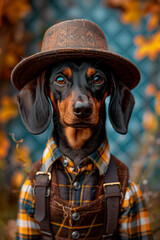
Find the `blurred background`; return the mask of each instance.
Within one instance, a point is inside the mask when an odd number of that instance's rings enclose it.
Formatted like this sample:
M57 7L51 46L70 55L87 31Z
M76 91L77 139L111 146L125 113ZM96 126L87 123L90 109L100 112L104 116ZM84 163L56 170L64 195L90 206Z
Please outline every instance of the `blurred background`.
M44 133L39 136L31 136L24 127L19 115L16 100L17 91L13 87L10 82L10 75L14 66L23 58L39 51L43 35L47 28L56 23L66 19L83 18L91 20L100 26L105 33L110 50L124 56L132 61L137 65L141 72L141 83L132 91L135 97L136 103L132 117L129 126L129 133L125 136L116 134L108 120L106 123L111 151L114 154L122 161L127 164L130 170L130 176L140 187L144 195L147 206L149 210L151 222L155 240L160 240L160 0L80 0L6 0L0 0L0 240L10 240L15 239L16 219L17 206L19 190L33 162L37 161L42 155L51 127Z

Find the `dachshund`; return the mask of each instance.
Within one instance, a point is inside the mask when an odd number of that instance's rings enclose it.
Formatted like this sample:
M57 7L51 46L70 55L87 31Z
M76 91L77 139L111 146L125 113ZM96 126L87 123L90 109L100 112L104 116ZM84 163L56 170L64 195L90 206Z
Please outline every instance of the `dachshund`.
M53 129L55 141L60 151L74 161L75 166L77 166L80 160L92 153L101 145L106 133L106 112L105 101L106 97L110 97L108 112L110 121L115 131L121 134L126 134L128 129L128 124L131 116L135 101L133 96L129 89L123 83L119 81L115 73L113 74L112 69L94 61L87 61L84 59L79 61L77 60L58 62L53 66L51 65L37 78L25 85L18 95L19 108L22 119L28 131L34 134L39 134L45 131L49 125L52 119L53 125Z
M129 173L127 166L110 153L107 138L106 118L108 114L111 123L115 131L121 134L127 134L129 121L134 107L135 101L131 91L140 81L140 73L136 66L127 59L115 53L110 52L103 31L93 22L83 19L76 19L62 22L53 26L46 31L40 52L28 57L20 62L14 69L11 76L12 83L19 91L18 96L19 108L22 119L27 130L33 134L39 134L45 131L52 121L53 128L52 135L47 144L41 159L33 164L31 171L21 190L19 203L17 239L29 239L33 238L40 239L42 235L44 239L64 239L113 239L140 238L152 239L147 210L143 203L142 193L132 181L128 181ZM105 104L105 98L109 98L108 111Z

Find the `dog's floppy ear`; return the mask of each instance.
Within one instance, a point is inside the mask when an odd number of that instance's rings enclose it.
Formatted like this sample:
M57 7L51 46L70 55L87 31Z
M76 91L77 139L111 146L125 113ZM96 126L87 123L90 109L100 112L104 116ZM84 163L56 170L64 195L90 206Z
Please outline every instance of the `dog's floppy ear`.
M26 128L29 132L36 135L41 133L45 131L49 125L51 118L51 110L49 102L45 94L44 89L44 72L39 78L32 81L25 85L20 92L17 97L18 100L21 117Z
M121 134L126 134L128 130L128 125L133 109L135 102L134 98L132 94L128 88L121 82L115 80L112 74L113 85L113 89L111 95L109 107L109 117L112 125L116 132L120 133Z

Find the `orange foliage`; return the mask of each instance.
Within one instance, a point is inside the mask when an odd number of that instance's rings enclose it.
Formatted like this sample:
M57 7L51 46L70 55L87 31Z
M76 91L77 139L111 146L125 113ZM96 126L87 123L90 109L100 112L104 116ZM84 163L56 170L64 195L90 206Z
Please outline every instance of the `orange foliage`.
M16 64L19 59L18 60L18 55L19 57L22 53L23 55L24 49L24 47L20 45L17 48L17 44L13 42L11 42L7 48L8 48L8 50L5 55L4 60L4 65L6 65L11 68L13 68Z
M145 92L147 96L153 96L155 97L154 102L154 108L157 115L160 116L160 90L158 90L156 86L153 84L149 84L148 87L147 87Z
M153 34L150 38L146 39L141 35L137 36L134 41L135 43L138 47L135 53L135 57L138 59L141 59L147 56L152 60L155 60L160 52L160 31L156 32L158 33Z
M122 14L122 15L121 19L124 24L133 24L134 26L138 26L140 22L142 15L142 11L140 7L140 1L136 0L131 0L133 1L128 1L124 4L124 8L125 10Z
M155 106L154 106L157 114L160 116L160 91L158 91L155 98Z
M145 113L143 117L143 122L142 122L144 129L149 131L154 132L158 129L158 120L157 118L152 112L149 111L145 112Z
M23 19L30 10L31 9L29 4L28 1L28 0L9 0L1 0L0 7L0 28L3 24L3 21L7 20L8 21L12 24L16 24L20 19Z
M13 175L11 179L11 184L14 189L19 189L21 186L23 182L25 177L23 172L21 170L17 170L19 171L16 171Z
M151 14L153 15L149 18L147 26L147 29L151 31L152 30L154 30L157 26L158 28L159 20L159 13L153 13L155 14Z
M129 0L122 0L124 1L120 0L107 0L107 4L109 7L116 8L123 8L124 4Z
M145 38L140 35L135 38L135 44L138 45L138 49L136 51L135 55L137 59L141 59L147 56L152 60L155 60L160 52L160 4L160 0L148 0L144 1L134 0L127 0L123 1L117 0L106 0L106 1L110 7L116 8L120 8L122 12L121 19L121 21L125 24L132 24L137 27L140 25L142 19L146 17L147 15L147 20L146 29L147 31L151 31L155 30L154 34L152 33L151 37Z
M5 158L7 156L10 145L9 139L7 137L6 133L4 131L0 131L0 161L1 159L1 158Z
M18 115L18 110L16 102L11 97L7 96L3 96L0 101L0 123L3 124L7 123L10 119L16 118Z
M10 75L13 68L19 61L20 60L20 56L24 55L25 45L28 38L28 34L25 29L24 24L21 20L30 12L31 8L29 4L29 0L0 0L0 36L1 34L0 43L0 76L3 81L1 81L1 85L5 85L9 82L10 84Z
M157 90L156 86L153 84L149 84L146 89L145 92L147 96L151 96L155 95L155 94Z
M150 1L146 1L144 9L144 15L150 15L147 25L147 30L151 31L152 30L153 30L158 27L160 18L160 1L158 2L159 1L154 1L148 0Z

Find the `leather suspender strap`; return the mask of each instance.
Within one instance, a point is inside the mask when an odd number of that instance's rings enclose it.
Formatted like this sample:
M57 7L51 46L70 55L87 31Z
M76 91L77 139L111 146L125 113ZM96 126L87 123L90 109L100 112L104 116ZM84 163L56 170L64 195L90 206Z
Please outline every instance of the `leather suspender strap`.
M109 166L106 174L104 180L103 189L104 187L104 212L105 210L104 219L104 234L102 235L102 239L105 240L105 239L109 240L114 239L118 226L119 209L120 203L120 183L118 179L117 168L113 156L111 155Z
M50 191L51 177L51 173L36 172L35 193L35 200L36 198L35 207L35 218L40 224L40 226L43 237L44 240L49 240L54 239L54 237L51 230L50 223L49 209Z

